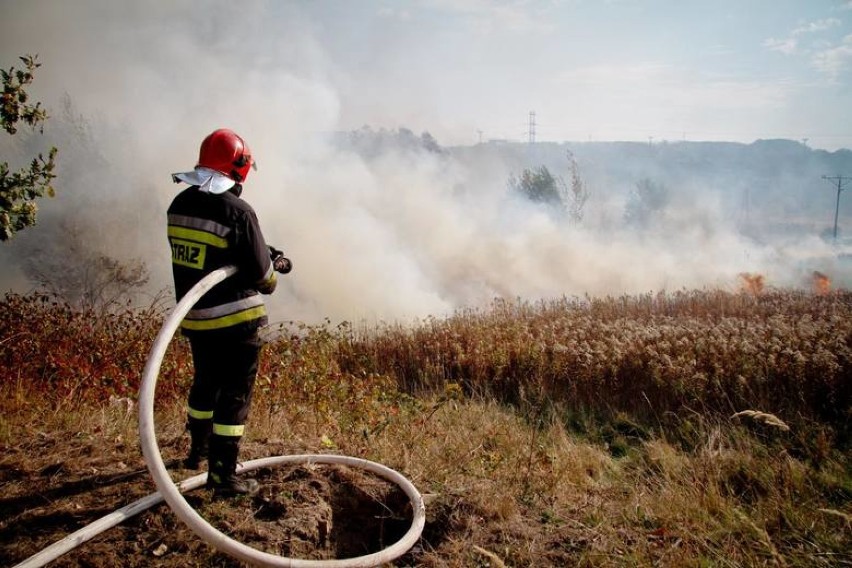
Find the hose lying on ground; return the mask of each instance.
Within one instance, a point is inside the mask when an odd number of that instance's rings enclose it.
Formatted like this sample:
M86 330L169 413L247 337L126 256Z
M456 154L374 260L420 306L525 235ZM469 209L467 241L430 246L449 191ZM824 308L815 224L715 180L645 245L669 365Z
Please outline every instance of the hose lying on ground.
M162 495L157 491L101 518L58 541L13 567L14 568L39 568L54 560L60 556L98 535L143 511L163 501ZM181 491L187 491L199 487L206 482L206 473L202 473L182 481L179 485Z
M407 552L419 539L425 524L425 506L421 495L411 482L396 471L374 462L346 456L323 454L267 457L247 462L238 467L238 472L284 464L306 463L345 465L366 470L400 487L409 499L413 514L412 525L399 541L375 553L354 558L330 560L306 560L283 557L261 551L236 541L214 528L187 503L180 492L197 488L206 481L206 473L200 474L175 484L166 470L156 440L153 411L154 396L159 370L168 345L182 320L195 303L211 288L236 272L236 267L229 266L212 272L196 284L182 299L168 316L152 346L143 375L139 398L139 426L143 457L159 491L98 520L26 560L14 568L35 568L43 565L120 522L164 500L181 519L200 537L218 550L255 565L295 568L367 568L389 562Z

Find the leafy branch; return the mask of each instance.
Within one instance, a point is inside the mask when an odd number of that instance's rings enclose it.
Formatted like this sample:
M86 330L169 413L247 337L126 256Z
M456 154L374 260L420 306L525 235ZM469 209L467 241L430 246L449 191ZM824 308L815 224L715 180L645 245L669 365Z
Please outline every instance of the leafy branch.
M57 148L51 147L47 159L40 153L31 162L28 168L24 168L16 172L11 171L7 162L0 163L0 241L8 241L16 232L36 224L37 205L35 200L46 195L53 197L55 193L51 183L56 176L54 173ZM37 61L37 56L26 56L18 58L24 63L25 69L16 69L12 66L7 70L1 70L3 81L2 105L0 103L0 121L4 130L11 135L16 135L18 122L23 122L43 134L43 123L48 117L47 112L41 107L41 103L28 104L28 94L25 89L33 82L34 72L40 65Z
M41 103L37 102L33 105L26 104L29 96L25 88L33 82L35 69L41 66L37 61L37 56L27 56L19 57L26 67L26 71L12 67L7 70L1 70L3 81L2 107L0 107L0 116L3 128L10 134L14 135L17 131L16 123L22 121L34 128L39 125L48 118L47 112L41 107ZM40 132L44 131L39 127Z

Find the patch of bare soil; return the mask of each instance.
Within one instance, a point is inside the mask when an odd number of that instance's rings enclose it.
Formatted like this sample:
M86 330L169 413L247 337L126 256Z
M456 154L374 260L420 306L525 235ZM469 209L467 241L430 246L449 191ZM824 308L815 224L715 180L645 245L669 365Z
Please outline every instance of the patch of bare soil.
M217 529L243 543L272 554L301 559L330 559L349 558L377 552L399 540L411 526L412 514L408 499L400 488L365 471L342 466L302 465L260 469L244 474L259 480L262 489L255 496L213 500L210 491L200 488L186 494L187 501ZM0 447L0 564L10 567L99 518L156 491L137 449L119 440L108 441L94 437L77 439L39 434L17 447ZM163 502L84 543L54 561L50 566L112 567L117 566L241 566L238 561L220 553L199 539ZM166 463L176 481L198 473L180 469L176 449ZM400 566L417 562L410 553Z

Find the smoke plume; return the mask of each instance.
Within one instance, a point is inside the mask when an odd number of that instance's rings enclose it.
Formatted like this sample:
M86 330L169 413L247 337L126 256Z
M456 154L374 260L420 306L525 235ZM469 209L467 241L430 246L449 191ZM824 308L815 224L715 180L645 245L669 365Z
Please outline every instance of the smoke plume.
M816 270L831 274L836 287L850 276L837 267L835 249L815 236L762 242L743 231L741 188L705 186L644 165L630 168L593 145L571 147L590 194L581 223L571 222L507 189L508 178L546 162L559 176L568 176L567 145L531 150L519 145L484 144L467 148L439 148L430 137L399 130L363 130L361 142L376 142L369 149L339 135L346 94L357 88L358 71L338 68L313 33L318 25L296 4L206 2L66 2L58 1L3 2L0 45L6 55L37 53L42 64L30 94L52 111L43 137L34 133L3 145L4 154L17 161L51 143L60 149L56 199L42 201L40 223L0 249L4 269L3 290L33 286L25 266L65 252L71 242L90 251L83 259L106 255L120 260L144 262L149 269L148 298L171 287L164 211L180 187L171 183L170 173L193 168L201 139L214 128L231 127L248 141L258 162L243 195L256 209L267 240L291 256L295 267L268 302L273 320L405 320L485 304L495 297L535 299L566 295L604 295L706 287L736 289L740 272L762 273L770 285L799 285ZM663 206L646 203L636 193L643 179L658 180L671 192Z

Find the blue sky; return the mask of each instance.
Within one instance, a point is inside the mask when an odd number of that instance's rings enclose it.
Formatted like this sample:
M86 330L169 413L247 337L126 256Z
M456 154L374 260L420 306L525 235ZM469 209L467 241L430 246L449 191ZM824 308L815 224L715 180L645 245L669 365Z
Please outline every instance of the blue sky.
M829 149L852 148L852 0L376 0L203 2L199 0L117 2L41 0L0 0L0 49L9 66L20 53L39 53L45 65L34 88L48 103L67 92L83 112L126 113L126 105L162 106L150 115L185 117L196 108L181 108L179 83L210 93L229 83L234 110L270 99L293 110L279 110L289 122L302 120L298 128L347 130L366 126L430 131L442 144L472 144L481 139L526 139L530 112L536 112L537 140L727 140L747 142L762 138L808 139L809 146ZM224 102L213 110L219 115L228 114Z
M324 48L351 84L352 92L344 105L343 120L351 123L416 124L451 142L473 141L481 129L485 138L525 138L529 111L535 111L539 140L687 139L751 141L758 138L808 138L811 145L829 148L852 147L850 79L852 75L852 1L759 0L675 1L666 0L546 1L423 0L404 2L312 3L306 6ZM396 115L378 118L389 109L397 109Z

